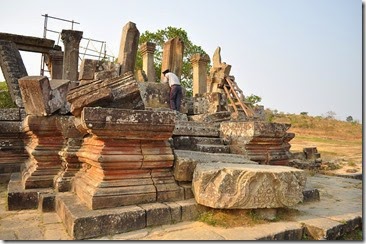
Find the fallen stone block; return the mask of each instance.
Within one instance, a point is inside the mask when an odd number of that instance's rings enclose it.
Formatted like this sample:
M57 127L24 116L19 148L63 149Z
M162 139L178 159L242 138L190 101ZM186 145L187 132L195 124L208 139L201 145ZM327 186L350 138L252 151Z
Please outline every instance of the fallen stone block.
M28 115L44 116L48 116L52 114L58 110L62 108L66 108L66 95L69 89L70 81L68 80L53 80L51 83L46 76L27 76L19 79L19 85L22 96L25 109Z
M303 192L306 182L306 176L305 171L284 166L245 165L240 164L207 163L209 164L198 164L193 175L192 186L196 201L200 204L213 208L228 209L243 209L274 208L291 207L303 201Z
M86 107L107 107L112 108L135 109L142 110L145 108L142 100L137 82L131 72L129 72L124 75L113 78L109 78L102 80L95 80L71 89L66 97L71 106L70 110L74 116L79 117L83 108Z

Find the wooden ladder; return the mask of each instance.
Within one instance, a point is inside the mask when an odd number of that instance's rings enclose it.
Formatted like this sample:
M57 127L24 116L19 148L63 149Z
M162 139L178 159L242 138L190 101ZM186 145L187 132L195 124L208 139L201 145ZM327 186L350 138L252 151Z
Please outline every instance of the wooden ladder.
M255 113L251 107L246 104L250 104L246 102L245 103L245 98L241 89L240 89L235 81L229 77L226 77L224 82L225 83L220 86L220 88L223 88L230 103L228 105L231 111L232 112L237 114L240 112L244 112L247 117L253 118Z

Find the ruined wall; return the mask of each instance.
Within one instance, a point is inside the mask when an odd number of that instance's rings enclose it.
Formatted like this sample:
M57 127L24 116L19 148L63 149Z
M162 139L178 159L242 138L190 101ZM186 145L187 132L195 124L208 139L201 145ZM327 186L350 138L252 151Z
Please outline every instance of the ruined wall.
M11 108L9 109L0 109L0 175L0 182L5 182L9 180L12 173L16 172L20 172L21 168L28 156L25 150L24 145L23 139L26 137L22 130L22 119L24 118L25 114L23 109L15 108Z
M295 137L294 133L287 133L286 131L290 128L290 124L269 123L258 121L250 121L246 122L222 122L220 126L220 136L224 138L228 141L230 141L230 149L232 153L246 155L249 159L261 163L259 164L282 165L288 165L289 160L292 156L289 150L291 146L288 142Z

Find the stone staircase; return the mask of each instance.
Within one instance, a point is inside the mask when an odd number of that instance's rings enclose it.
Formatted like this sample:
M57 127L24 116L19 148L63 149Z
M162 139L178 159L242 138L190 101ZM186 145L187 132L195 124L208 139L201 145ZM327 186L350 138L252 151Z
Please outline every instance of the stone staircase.
M197 151L211 153L230 153L230 147L224 143L219 134L219 123L208 123L192 121L179 121L176 125L173 134L173 143L174 149L178 150L182 150Z

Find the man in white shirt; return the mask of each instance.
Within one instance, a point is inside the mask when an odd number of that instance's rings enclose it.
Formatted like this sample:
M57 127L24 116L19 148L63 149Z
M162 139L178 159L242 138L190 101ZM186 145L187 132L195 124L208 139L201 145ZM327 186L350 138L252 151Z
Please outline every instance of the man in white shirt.
M170 87L170 108L173 110L180 111L181 102L182 96L182 87L181 87L179 78L173 73L168 69L167 69L162 72L164 76L163 84L164 83L168 83Z

